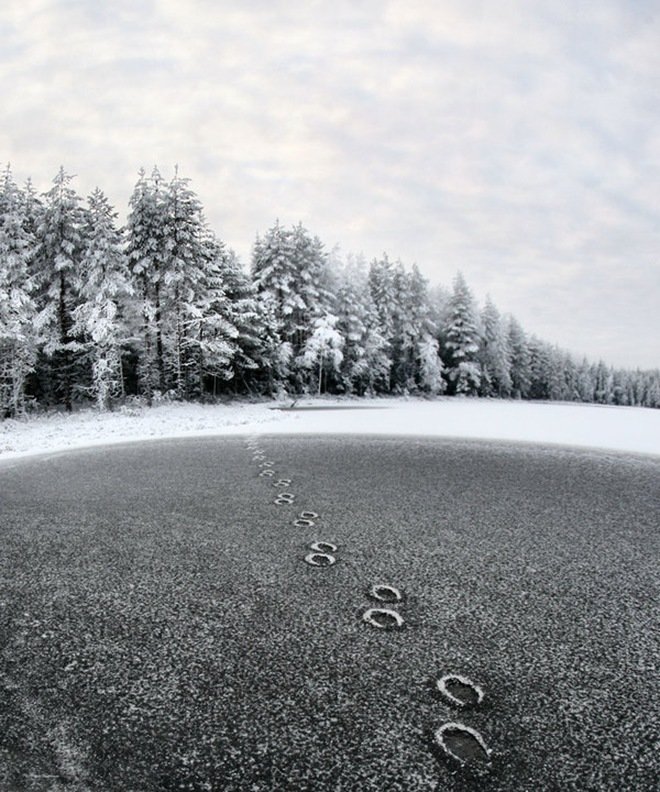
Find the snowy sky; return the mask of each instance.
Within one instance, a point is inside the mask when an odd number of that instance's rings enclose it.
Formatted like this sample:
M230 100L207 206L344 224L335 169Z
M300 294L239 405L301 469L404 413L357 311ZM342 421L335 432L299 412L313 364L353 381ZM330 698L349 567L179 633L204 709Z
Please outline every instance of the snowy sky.
M660 366L660 0L331 0L2 0L0 7L0 151L20 181L31 175L39 189L47 189L60 164L77 175L76 188L85 195L98 184L117 206L122 222L139 167L157 165L168 178L177 162L202 200L212 228L247 260L254 236L279 218L285 224L301 221L327 244L373 258L385 252L409 265L416 262L433 283L448 284L460 268L480 300L490 293L501 311L513 312L528 330L574 351L621 366Z

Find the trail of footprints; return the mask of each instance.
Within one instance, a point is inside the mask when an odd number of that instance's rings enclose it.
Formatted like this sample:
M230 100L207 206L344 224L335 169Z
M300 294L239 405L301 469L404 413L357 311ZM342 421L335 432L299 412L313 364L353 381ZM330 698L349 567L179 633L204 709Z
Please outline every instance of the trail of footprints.
M463 766L467 766L476 771L484 771L490 769L492 752L481 735L475 728L457 721L447 721L433 731L433 748ZM402 628L405 622L398 610L404 603L403 593L394 586L383 584L371 585L368 594L379 606L366 608L361 619L371 627L381 630L396 630ZM439 677L435 682L435 689L447 706L460 710L467 710L481 704L485 696L483 689L464 675L451 673ZM295 495L290 491L292 482L290 478L276 476L273 460L267 459L257 437L247 439L246 445L259 469L259 476L268 480L273 479L272 486L277 492L272 502L278 506L290 506L295 504ZM304 557L304 562L313 567L328 567L337 564L338 545L327 541L315 541L309 544L309 552ZM304 510L293 521L293 526L299 528L313 528L319 516L316 512Z

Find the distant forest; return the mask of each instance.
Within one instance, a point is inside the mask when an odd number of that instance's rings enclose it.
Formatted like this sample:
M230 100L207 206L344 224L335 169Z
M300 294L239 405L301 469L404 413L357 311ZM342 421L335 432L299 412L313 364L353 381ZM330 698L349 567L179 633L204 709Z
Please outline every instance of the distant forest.
M581 359L526 332L512 316L502 316L490 298L480 308L460 272L449 289L430 286L415 265L409 269L385 256L371 262L330 251L301 224L288 229L278 223L256 239L247 272L234 253L209 229L198 197L178 172L167 182L155 168L149 176L142 170L131 197L126 227L118 227L116 211L98 188L84 202L72 186L72 177L61 168L48 192L38 194L30 182L19 188L8 166L0 182L0 418L16 417L28 411L94 403L103 411L132 398L150 404L165 399L210 401L234 395L277 396L313 393L344 394L453 394L522 399L559 400L660 407L660 371L623 370Z

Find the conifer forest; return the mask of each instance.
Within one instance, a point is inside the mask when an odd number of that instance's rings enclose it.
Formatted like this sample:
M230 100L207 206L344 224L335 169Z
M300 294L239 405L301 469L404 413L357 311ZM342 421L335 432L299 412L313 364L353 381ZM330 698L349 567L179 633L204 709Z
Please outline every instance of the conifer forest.
M119 228L117 212L98 188L85 201L75 190L72 177L61 168L48 191L40 195L30 182L19 187L8 166L0 178L0 419L44 409L71 409L90 403L105 411L132 398L151 404L161 399L212 400L237 396L278 396L320 393L353 395L404 394L461 394L487 397L575 401L660 408L660 371L624 370L581 358L527 333L514 317L501 314L490 299L479 307L460 272L450 287L430 285L417 269L382 257L371 262L325 249L321 241L300 224L287 229L277 222L254 241L249 269L208 227L200 201L187 180L177 173L168 181L155 168L150 175L141 170L130 200L127 223Z

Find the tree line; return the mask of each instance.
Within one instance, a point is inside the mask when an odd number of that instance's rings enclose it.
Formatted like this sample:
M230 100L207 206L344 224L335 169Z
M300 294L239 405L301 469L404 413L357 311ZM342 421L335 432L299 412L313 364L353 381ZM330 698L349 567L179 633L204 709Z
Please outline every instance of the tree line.
M141 170L130 200L127 223L119 228L117 214L100 188L83 201L72 186L72 177L61 168L48 191L39 195L30 182L19 188L8 166L0 181L0 417L15 417L30 409L93 403L104 410L132 396L150 403L165 398L206 400L229 395L446 393L506 398L561 400L660 407L660 371L623 370L581 359L526 332L513 316L502 316L490 298L480 308L460 272L449 289L430 286L416 266L408 269L384 255L368 264L362 258L327 250L301 223L288 229L277 223L254 241L249 271L244 270L235 253L209 229L198 197L178 171L166 181L156 167L150 175Z

